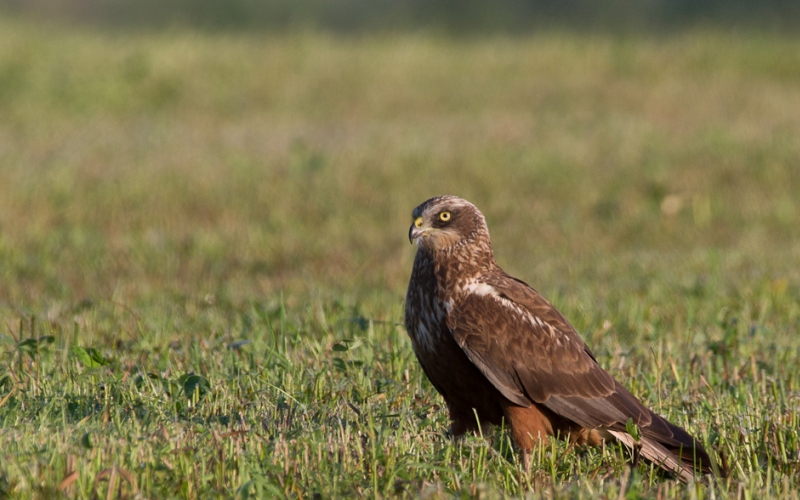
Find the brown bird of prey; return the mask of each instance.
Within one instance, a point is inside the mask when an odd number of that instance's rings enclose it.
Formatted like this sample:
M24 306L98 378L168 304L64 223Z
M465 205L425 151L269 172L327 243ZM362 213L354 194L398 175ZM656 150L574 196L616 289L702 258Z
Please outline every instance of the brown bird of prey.
M455 196L439 196L426 201L413 210L409 239L418 246L406 298L405 323L415 353L429 380L446 401L454 435L482 431L487 424L499 425L505 421L528 469L531 449L546 436L562 436L578 444L599 445L605 440L617 440L687 482L696 472L712 473L712 464L709 455L693 437L646 407L598 364L593 354L563 315L526 283L505 273L496 263L485 218L474 205ZM630 420L638 426L638 441L627 432Z

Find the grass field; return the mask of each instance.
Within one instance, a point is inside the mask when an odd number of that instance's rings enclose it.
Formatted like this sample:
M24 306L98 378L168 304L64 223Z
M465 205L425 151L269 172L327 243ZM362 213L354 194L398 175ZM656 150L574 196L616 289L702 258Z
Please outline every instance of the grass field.
M451 39L415 33L349 38L314 34L233 36L187 32L109 34L0 19L0 378L0 495L12 498L227 498L424 497L795 498L800 493L800 39L696 32L657 38L544 33L524 38ZM607 369L648 404L725 456L733 475L714 484L682 486L643 463L629 475L627 452L620 448L574 450L555 440L539 449L530 474L524 472L501 429L491 443L478 438L450 441L444 404L421 372L401 324L404 294L414 250L406 241L411 209L426 198L445 193L462 195L486 213L500 265L540 290L569 318Z

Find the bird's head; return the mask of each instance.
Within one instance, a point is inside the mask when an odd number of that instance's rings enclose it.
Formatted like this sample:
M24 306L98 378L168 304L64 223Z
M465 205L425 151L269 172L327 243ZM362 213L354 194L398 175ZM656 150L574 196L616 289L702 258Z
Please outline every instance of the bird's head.
M471 203L458 197L446 195L429 199L414 209L412 213L412 223L409 230L409 241L415 243L421 248L431 251L437 251L451 248L480 239L487 247L491 249L488 231L485 219L481 212Z

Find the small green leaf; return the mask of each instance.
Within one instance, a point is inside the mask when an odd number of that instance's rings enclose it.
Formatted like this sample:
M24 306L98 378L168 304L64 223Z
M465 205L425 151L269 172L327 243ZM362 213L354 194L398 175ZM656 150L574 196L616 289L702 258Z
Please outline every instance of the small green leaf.
M182 384L184 392L187 398L192 399L196 392L201 400L210 391L211 387L209 381L204 377L200 375L189 373L181 376L179 380Z
M134 380L135 386L140 389L144 386L145 381L148 379L152 380L157 381L161 380L161 377L155 373L149 372L145 374L140 373Z
M286 397L282 395L280 395L276 403L276 407L281 410L286 410L290 408L290 406L287 402Z
M341 371L346 371L347 367L345 361L338 357L334 357L332 361L334 368Z
M40 350L44 348L48 345L54 343L56 337L52 336L44 336L37 338L27 338L17 343L17 349L28 354L33 357Z
M366 331L368 328L370 324L370 320L362 316L357 316L359 317L352 318L351 321L357 324L361 331Z
M359 338L354 338L350 339L343 339L339 341L332 346L332 350L336 352L343 352L355 349L359 347L363 344L362 340Z
M90 347L86 349L93 362L94 362L100 366L104 366L109 364L109 360L103 357L101 353L94 348Z
M85 350L78 346L74 345L71 347L71 351L74 356L78 358L81 363L86 366L91 366L92 363L91 358Z
M88 449L92 449L93 447L92 442L91 444L90 433L86 433L82 436L81 440L81 444L83 448Z
M638 425L635 424L632 418L629 418L626 424L626 432L632 436L636 443L639 443L640 439L640 433Z
M251 497L251 489L256 491L256 486L255 481L251 480L246 482L237 488L234 495L234 498L240 498L246 500Z
M94 348L90 347L85 349L75 345L71 347L71 351L76 358L85 366L89 368L95 368L105 366L109 364L108 360L102 356L100 352Z

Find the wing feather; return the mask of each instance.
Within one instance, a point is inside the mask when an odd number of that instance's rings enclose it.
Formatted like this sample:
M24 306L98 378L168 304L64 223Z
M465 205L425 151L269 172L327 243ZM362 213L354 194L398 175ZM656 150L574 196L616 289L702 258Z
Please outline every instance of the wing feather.
M531 289L516 281L510 281L512 289L491 283L493 293L467 294L448 314L448 325L456 341L469 358L494 385L511 401L526 406L534 402L546 404L553 398L552 404L583 407L581 400L603 399L615 394L616 384L613 378L599 366L586 345L560 313ZM592 410L594 426L606 423L594 420L609 420L609 414L615 417L620 413L613 402L602 402ZM514 299L521 294L512 287L524 287L530 290L524 303ZM646 409L642 407L640 413L647 415Z
M646 457L677 473L685 480L691 475L684 467L698 465L706 472L711 470L711 461L704 449L684 430L671 424L646 407L598 364L594 356L568 321L547 301L525 283L505 275L487 277L479 293L467 293L448 313L447 323L453 337L469 358L498 390L513 403L526 407L536 402L585 428L603 428L629 446L634 444L626 429L626 424L630 418L639 426L642 435L641 450Z
M665 421L653 413L600 366L589 349L568 321L547 301L525 283L505 275L488 277L484 283L492 288L480 288L484 293L467 293L448 315L448 325L456 341L475 365L505 397L516 404L527 407L533 402L539 403L582 426L589 428L603 427L624 432L627 421L631 419L649 435L666 444L677 446L681 444Z

